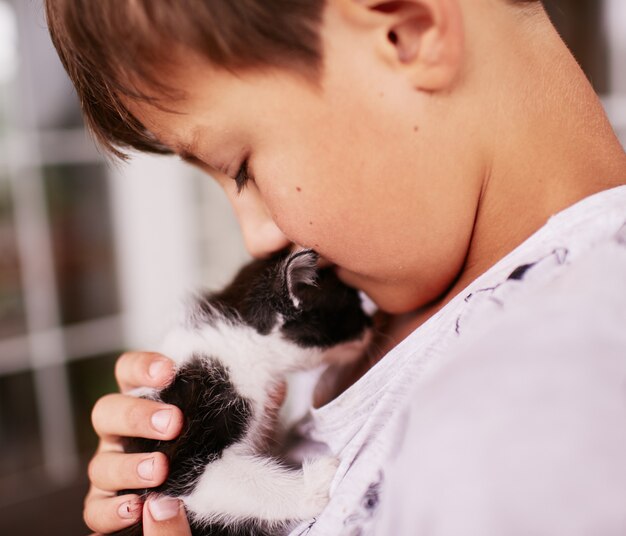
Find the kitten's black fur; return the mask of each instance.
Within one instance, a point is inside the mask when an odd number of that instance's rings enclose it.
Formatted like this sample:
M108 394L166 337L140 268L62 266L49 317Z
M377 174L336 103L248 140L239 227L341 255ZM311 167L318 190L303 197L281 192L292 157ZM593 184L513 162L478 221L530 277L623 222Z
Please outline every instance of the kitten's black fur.
M196 300L185 320L186 328L193 331L220 321L245 326L263 336L279 336L293 344L294 348L311 348L328 349L363 337L371 322L363 311L357 292L341 283L332 269L316 270L317 254L309 250L290 255L284 253L265 260L255 260L244 267L229 286L219 293L203 295ZM208 465L220 459L225 449L243 440L250 441L247 434L260 432L251 430L251 422L264 416L255 415L255 404L239 392L231 380L228 355L214 355L210 347L201 353L194 353L179 367L172 383L152 398L180 407L185 417L185 424L179 437L169 442L138 438L125 438L125 452L164 452L169 460L169 476L165 483L155 488L122 492L144 495L153 492L179 497L192 491ZM195 523L192 517L191 524L193 536L221 535L228 536L274 534L278 525L260 522L256 519L245 519L232 523ZM140 523L114 534L121 536L142 536ZM276 382L283 380L277 375Z

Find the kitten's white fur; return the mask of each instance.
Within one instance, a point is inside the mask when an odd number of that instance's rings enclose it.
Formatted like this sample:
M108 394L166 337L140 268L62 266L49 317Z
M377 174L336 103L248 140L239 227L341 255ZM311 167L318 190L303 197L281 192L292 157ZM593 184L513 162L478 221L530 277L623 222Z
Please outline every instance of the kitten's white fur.
M232 519L259 519L271 524L278 524L287 520L309 519L319 514L327 503L329 489L338 465L337 459L326 457L304 463L302 469L296 470L287 468L272 459L253 455L247 452L245 446L237 444L225 450L220 460L208 465L193 492L187 496L181 498L196 521L202 524L215 522L232 523Z
M181 498L195 521L204 524L214 523L235 524L245 519L258 519L270 524L279 524L284 521L309 519L320 513L328 501L328 492L338 465L336 458L326 457L306 462L301 469L291 469L270 458L257 455L259 439L272 424L267 422L267 409L272 403L268 396L272 388L288 371L313 368L324 362L345 362L359 356L369 339L369 333L360 340L338 345L325 352L317 348L302 348L287 340L280 334L281 318L270 335L260 335L254 329L235 323L216 314L209 323L192 328L192 322L183 322L168 335L162 348L162 353L173 359L179 368L197 354L218 358L227 368L233 385L240 394L252 403L254 411L245 439L227 448L219 459L208 464L192 492ZM143 390L132 394L150 396L156 392Z

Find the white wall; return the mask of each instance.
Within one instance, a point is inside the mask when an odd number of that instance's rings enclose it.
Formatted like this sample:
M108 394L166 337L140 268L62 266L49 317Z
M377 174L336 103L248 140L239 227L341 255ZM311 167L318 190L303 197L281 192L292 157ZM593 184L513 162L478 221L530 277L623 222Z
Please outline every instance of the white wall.
M201 174L175 157L135 155L129 164L119 164L111 168L111 190L118 264L118 274L127 348L146 349L155 348L185 295L198 287L218 288L229 280L236 268L246 260L238 228L225 197L209 177Z

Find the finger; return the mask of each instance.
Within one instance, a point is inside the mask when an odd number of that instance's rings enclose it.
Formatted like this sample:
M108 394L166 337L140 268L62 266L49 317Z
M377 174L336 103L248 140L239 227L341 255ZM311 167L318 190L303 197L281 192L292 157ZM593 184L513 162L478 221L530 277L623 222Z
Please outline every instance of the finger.
M160 354L149 352L128 352L119 357L115 366L115 375L121 391L125 392L138 387L163 387L169 383L173 377L174 373L174 364L171 360Z
M175 438L180 432L183 422L182 412L175 406L153 401L120 394L109 394L99 399L96 403L92 412L92 424L97 434L101 437L111 440L111 436L140 437L154 439L167 440Z
M88 468L89 479L93 485L102 490L109 491L117 491L127 489L138 489L154 487L163 483L167 477L168 469L168 461L166 456L159 452L149 453L127 454L116 452L105 452L95 456L91 461Z
M191 536L191 531L184 508L179 500L164 496L153 496L146 501L143 511L143 516L144 536Z
M138 522L141 517L142 507L142 503L140 499L137 495L132 495L112 496L95 492L89 495L85 503L83 515L85 524L92 530L98 533L106 534L120 530Z

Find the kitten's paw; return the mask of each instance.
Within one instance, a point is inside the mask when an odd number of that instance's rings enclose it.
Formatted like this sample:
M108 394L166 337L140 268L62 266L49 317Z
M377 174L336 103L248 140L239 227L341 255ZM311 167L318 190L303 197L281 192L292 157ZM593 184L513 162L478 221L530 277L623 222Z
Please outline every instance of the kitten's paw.
M339 460L333 457L324 457L309 461L303 463L304 490L302 501L302 517L305 519L317 516L324 508L328 504L330 486L339 465Z

